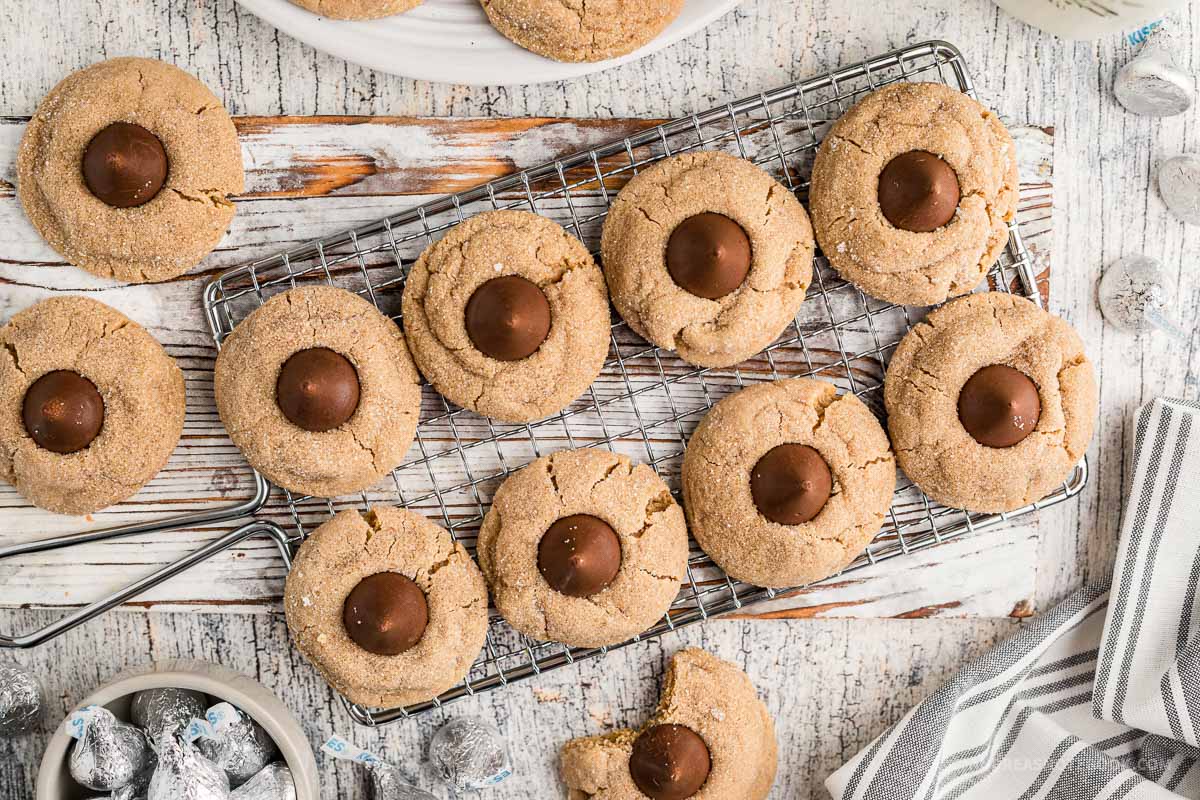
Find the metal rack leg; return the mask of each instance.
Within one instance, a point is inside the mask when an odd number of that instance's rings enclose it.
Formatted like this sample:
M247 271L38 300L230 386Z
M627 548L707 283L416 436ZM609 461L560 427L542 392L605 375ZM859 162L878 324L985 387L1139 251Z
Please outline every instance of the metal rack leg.
M0 635L0 648L31 648L44 643L108 611L221 552L253 537L261 535L266 536L276 543L286 560L288 555L288 535L274 523L254 521L235 530L113 593L73 612L46 626L26 634L12 636ZM55 549L51 547L41 547L40 551Z

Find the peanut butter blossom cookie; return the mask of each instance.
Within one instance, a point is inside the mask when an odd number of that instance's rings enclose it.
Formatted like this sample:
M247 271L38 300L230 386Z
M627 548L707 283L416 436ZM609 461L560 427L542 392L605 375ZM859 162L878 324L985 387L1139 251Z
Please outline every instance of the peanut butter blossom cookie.
M374 19L399 14L410 10L421 4L422 0L290 0L296 5L323 16L335 19L356 20Z
M256 470L289 492L327 497L364 490L400 464L414 436L420 409L419 378L399 328L366 300L347 291L329 286L308 286L274 296L240 323L225 341L216 362L214 379L217 410L233 441Z
M480 529L477 553L497 609L515 629L536 639L557 641L573 646L597 647L621 642L648 629L664 616L685 578L688 550L685 516L666 485L648 465L634 465L628 458L598 449L563 451L535 461L502 483Z
M837 121L821 144L814 163L810 195L813 222L823 253L843 277L869 294L892 303L932 305L977 287L1008 241L1008 224L1015 217L1019 187L1016 149L1010 135L995 114L970 97L939 83L896 83L868 95Z
M491 23L505 37L522 47L547 58L567 62L593 62L625 55L648 43L673 21L683 7L683 0L480 0Z
M407 705L430 700L462 680L483 647L487 626L487 593L482 576L463 546L454 541L446 531L419 514L399 508L376 507L365 513L352 509L341 512L315 530L301 546L285 585L284 608L294 643L332 685L350 701L369 706Z
M38 507L61 513L85 514L110 506L136 493L164 466L180 437L186 413L183 372L146 330L109 306L82 296L47 299L15 315L0 332L0 476Z
M982 512L1007 512L1041 499L1063 482L1082 458L1093 433L1097 407L1097 390L1093 367L1085 356L1081 339L1068 324L1025 299L1005 293L983 293L957 299L931 313L901 341L887 370L884 397L889 416L888 426L901 469L931 498L946 505Z
M50 245L71 263L100 276L131 282L162 281L181 274L200 262L220 241L235 213L230 196L244 191L244 174L236 129L221 102L197 79L173 66L147 58L118 58L88 67L65 78L48 94L29 123L20 146L17 162L19 198L34 226Z
M854 395L838 395L834 385L820 380L797 378L754 385L722 400L701 420L686 449L682 472L684 498L692 533L706 553L733 578L762 586L781 587L803 585L831 575L847 566L877 534L895 489L895 465L886 434L870 410Z
M682 649L672 659L665 677L658 709L649 721L638 730L618 730L602 735L571 740L562 747L560 769L571 800L760 800L768 796L777 770L777 749L772 718L747 677L738 667L697 648Z
M418 368L434 387L450 401L484 415L508 422L528 422L558 412L584 392L599 374L609 349L610 315L602 274L583 244L552 221L525 211L494 211L477 215L455 227L442 239L428 248L412 267L403 295L404 326Z
M602 236L602 260L613 303L630 328L657 346L674 351L691 364L708 367L727 367L751 357L771 343L792 322L811 281L814 244L808 216L793 194L761 169L747 161L721 152L700 152L667 158L634 177L619 193L605 221Z

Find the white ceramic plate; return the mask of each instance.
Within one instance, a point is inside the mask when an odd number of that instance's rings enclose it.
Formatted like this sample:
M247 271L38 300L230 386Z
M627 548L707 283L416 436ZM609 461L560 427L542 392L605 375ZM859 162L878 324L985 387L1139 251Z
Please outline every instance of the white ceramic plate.
M494 31L477 0L429 0L410 12L379 20L355 22L324 19L285 0L238 0L243 7L289 35L319 49L349 61L392 74L429 81L473 85L514 85L564 80L599 71L649 55L697 31L736 6L740 0L687 0L679 17L657 38L636 52L616 59L590 63L562 63L547 59L520 48Z

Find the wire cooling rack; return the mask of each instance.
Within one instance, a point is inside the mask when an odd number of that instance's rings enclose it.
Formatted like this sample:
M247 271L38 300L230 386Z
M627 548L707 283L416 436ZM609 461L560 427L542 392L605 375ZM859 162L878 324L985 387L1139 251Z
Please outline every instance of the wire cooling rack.
M293 523L292 547L337 509L396 502L432 514L472 551L478 529L498 483L532 459L564 448L603 446L650 464L677 490L683 450L691 429L716 401L748 384L791 376L819 376L858 396L882 418L882 382L889 355L923 311L876 301L842 280L818 256L809 294L792 326L762 354L731 369L698 369L640 339L615 318L609 356L601 375L588 392L560 414L526 425L505 425L453 406L426 385L414 454L385 483L355 497L328 500L285 494ZM227 272L206 287L205 308L218 345L246 315L272 295L299 285L323 281L360 293L399 322L400 296L408 269L422 250L462 220L487 209L524 208L558 221L597 252L603 220L615 192L639 170L667 156L698 149L722 149L755 162L804 199L812 157L828 124L865 93L895 81L940 81L973 96L974 90L960 51L944 42L927 42L665 124L630 137L533 168ZM493 612L484 650L463 683L431 701L402 708L372 709L346 703L353 720L364 725L382 725L608 651L538 642L516 633ZM901 479L883 529L848 570L855 570L1058 503L1079 492L1088 477L1084 461L1063 485L1043 500L1006 515L975 514L936 505L907 480ZM635 642L782 593L731 581L692 543L686 582L667 616ZM990 289L1017 293L1040 303L1030 257L1014 224L1008 248L987 277Z

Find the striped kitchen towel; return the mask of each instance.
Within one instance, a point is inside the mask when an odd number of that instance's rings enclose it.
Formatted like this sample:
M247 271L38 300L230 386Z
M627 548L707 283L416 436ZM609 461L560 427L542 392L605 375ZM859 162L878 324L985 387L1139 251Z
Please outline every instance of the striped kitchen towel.
M1193 607L1200 575L1200 526L1196 515L1200 478L1200 431L1192 431L1200 406L1181 401L1157 400L1138 411L1134 479L1120 546L1122 557L1111 595L1103 588L1085 588L979 660L973 662L825 781L834 800L1102 800L1184 797L1200 800L1200 749L1180 733L1200 717L1189 712L1200 699L1200 646L1192 626L1200 627L1200 610ZM1109 697L1119 698L1119 714L1106 712ZM1184 527L1193 531L1190 542L1175 537Z
M1095 715L1194 745L1200 745L1200 498L1200 403L1159 399L1141 408L1136 423L1133 481L1123 521L1113 584L1113 599L1101 648L1094 693Z

